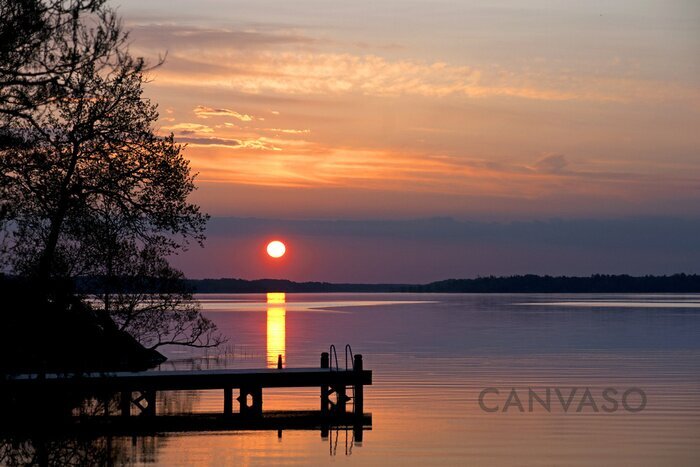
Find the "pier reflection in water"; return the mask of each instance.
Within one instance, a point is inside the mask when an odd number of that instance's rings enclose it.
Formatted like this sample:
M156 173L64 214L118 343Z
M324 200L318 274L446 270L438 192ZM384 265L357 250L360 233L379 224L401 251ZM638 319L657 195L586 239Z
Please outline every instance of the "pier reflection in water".
M371 415L331 411L327 413L309 410L285 411L273 410L265 416L234 418L229 411L222 419L221 406L226 413L226 405L221 400L221 390L174 389L179 385L163 387L156 394L154 382L149 392L154 397L140 413L128 405L127 411L123 410L124 394L139 394L139 390L131 391L91 390L89 380L81 379L86 387L75 392L85 396L84 404L72 409L73 415L80 418L80 423L66 419L54 420L47 425L38 419L30 417L8 424L0 422L0 465L116 465L127 464L172 463L172 459L165 461L159 458L159 447L183 436L193 440L210 439L202 433L218 432L232 440L239 440L242 434L260 433L256 436L264 444L268 439L263 432L276 432L276 438L281 441L284 431L291 431L291 438L297 442L300 436L299 431L319 431L328 448L325 455L352 454L353 448L362 444L362 430L371 428ZM286 293L269 293L258 304L266 309L266 332L264 343L267 368L286 367ZM311 398L317 400L319 392L305 390L302 386L273 388L269 391L282 398L285 404ZM182 373L181 377L192 374L183 368L163 368L150 374L170 377ZM324 450L318 450L316 446L308 446L314 457L323 456ZM212 363L206 357L188 371L202 371L201 362ZM259 308L254 313L260 325L262 317ZM334 386L334 394L346 393ZM207 399L214 400L215 411L211 411L212 406ZM294 377L298 379L302 374L295 369ZM225 367L235 362L226 360ZM150 411L151 404L159 409ZM54 398L59 405L63 400ZM217 374L226 370L220 367ZM263 355L257 352L257 360ZM258 338L262 337L258 327Z
M280 292L267 293L267 308L266 312L267 316L267 368L277 368L280 359L283 368L286 363L286 298L285 293Z

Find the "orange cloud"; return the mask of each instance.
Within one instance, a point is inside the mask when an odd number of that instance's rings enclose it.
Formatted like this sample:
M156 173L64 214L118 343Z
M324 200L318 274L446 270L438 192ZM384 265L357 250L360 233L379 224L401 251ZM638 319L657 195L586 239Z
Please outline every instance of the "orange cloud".
M307 129L302 129L304 130L296 129L272 128L267 128L263 130L266 131L272 132L276 133L291 134L309 134L311 130Z
M192 134L213 133L214 131L211 127L204 125L193 123L185 123L180 123L170 126L164 127L164 129L171 131L175 133L184 134Z
M176 140L181 143L185 143L193 147L217 147L233 149L238 149L242 148L265 151L281 151L281 148L275 146L272 142L265 138L249 139L230 139L214 137L180 137Z
M206 118L214 116L219 116L232 117L240 121L244 122L248 122L253 121L254 117L250 115L244 114L228 109L224 108L215 108L198 105L194 110L195 115L200 118Z
M556 155L540 159L534 164L535 170L528 166L513 164L495 164L489 161L386 150L323 147L311 142L296 141L296 147L286 146L278 152L267 151L257 152L255 144L238 146L235 157L224 147L197 147L187 151L203 182L217 182L276 187L302 187L310 188L327 187L452 195L534 199L566 193L566 196L604 196L625 197L645 191L658 192L658 179L653 175L578 170L567 163L567 171L563 170L562 156ZM692 177L675 178L671 183L674 188L697 186L699 179ZM274 144L285 144L284 140L275 140Z
M261 51L251 52L214 49L199 52L196 58L174 54L169 57L169 65L159 71L158 83L162 85L189 86L205 88L221 88L254 95L331 95L356 94L380 97L417 96L435 98L443 98L449 96L474 98L507 97L551 101L584 100L605 102L630 101L637 99L657 100L682 98L700 102L700 92L693 88L625 77L611 77L564 70L515 70L505 71L499 68L478 68L441 62L428 63L415 60L391 60L375 55L356 55L345 53L330 53ZM198 115L231 115L242 120L250 116L224 109L201 108Z

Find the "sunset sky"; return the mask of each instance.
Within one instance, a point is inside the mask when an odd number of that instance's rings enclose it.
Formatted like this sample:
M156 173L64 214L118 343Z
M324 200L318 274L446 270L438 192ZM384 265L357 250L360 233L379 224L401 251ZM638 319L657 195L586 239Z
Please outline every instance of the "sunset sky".
M247 237L239 231L213 230L207 248L181 258L179 264L191 277L286 277L297 280L418 281L491 273L666 272L694 267L654 249L664 238L653 238L627 260L615 261L615 247L602 243L596 251L609 261L583 268L578 258L591 258L575 241L564 251L569 263L552 251L543 265L533 263L537 241L516 266L509 261L515 243L491 238L487 249L466 237L445 248L444 225L437 221L429 238L418 236L392 243L396 221L442 217L485 224L557 219L613 222L618 235L637 233L625 219L660 218L696 219L700 217L700 4L695 1L438 1L434 0L336 1L122 0L115 2L131 34L132 52L152 58L167 54L166 64L152 72L146 95L159 103L161 132L174 132L199 175L196 199L213 217L264 218ZM310 219L353 221L366 227L373 221L392 226L373 236L367 227L312 239L297 229L297 263L293 263L294 244L285 270L256 260L257 245L271 235L290 235L281 219L304 222ZM470 261L475 251L498 261ZM446 260L428 268L425 261L444 254ZM368 258L381 258L381 265L363 267ZM557 226L540 227L543 238Z

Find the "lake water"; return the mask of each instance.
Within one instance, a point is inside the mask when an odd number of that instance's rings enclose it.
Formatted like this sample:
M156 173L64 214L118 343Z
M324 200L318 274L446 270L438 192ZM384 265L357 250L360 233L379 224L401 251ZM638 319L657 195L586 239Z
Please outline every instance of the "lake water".
M279 354L287 367L319 366L320 354L335 343L341 368L345 366L344 345L351 344L353 352L363 354L365 368L373 370L374 384L365 389L365 411L373 414L372 428L357 443L351 430L332 431L326 439L317 431L186 433L92 441L105 449L116 463L176 465L308 465L333 463L365 465L577 465L700 466L700 295L568 295L288 294L284 297L259 295L200 295L204 311L230 339L224 348L196 355L186 350L171 351L161 370L192 368L255 368L276 366ZM159 400L158 412L221 412L223 404L221 391L167 393ZM318 409L319 390L265 390L264 409ZM540 402L550 393L549 408Z

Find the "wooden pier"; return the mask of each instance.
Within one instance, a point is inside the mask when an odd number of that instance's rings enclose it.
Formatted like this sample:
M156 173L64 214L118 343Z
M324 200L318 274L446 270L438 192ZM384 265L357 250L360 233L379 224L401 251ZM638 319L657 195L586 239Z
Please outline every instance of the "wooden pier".
M363 369L362 355L355 355L351 369L331 368L328 353L322 353L320 368L291 368L240 370L167 371L72 374L29 374L9 376L0 379L0 391L6 396L14 394L50 395L73 394L87 394L107 400L119 394L119 410L116 416L109 413L109 404L105 403L105 418L114 419L112 426L133 429L137 425L159 427L171 426L176 431L190 424L233 429L246 426L259 429L266 427L324 427L342 425L365 425L372 417L363 413L364 385L372 385L372 371ZM178 390L218 390L223 392L223 410L217 417L156 415L156 397L158 392ZM308 412L263 413L263 390L269 388L314 388L320 389L320 411ZM234 413L234 391L238 392L238 413ZM347 406L351 401L354 409L349 413ZM106 424L104 418L98 424ZM95 421L86 423L94 425Z

